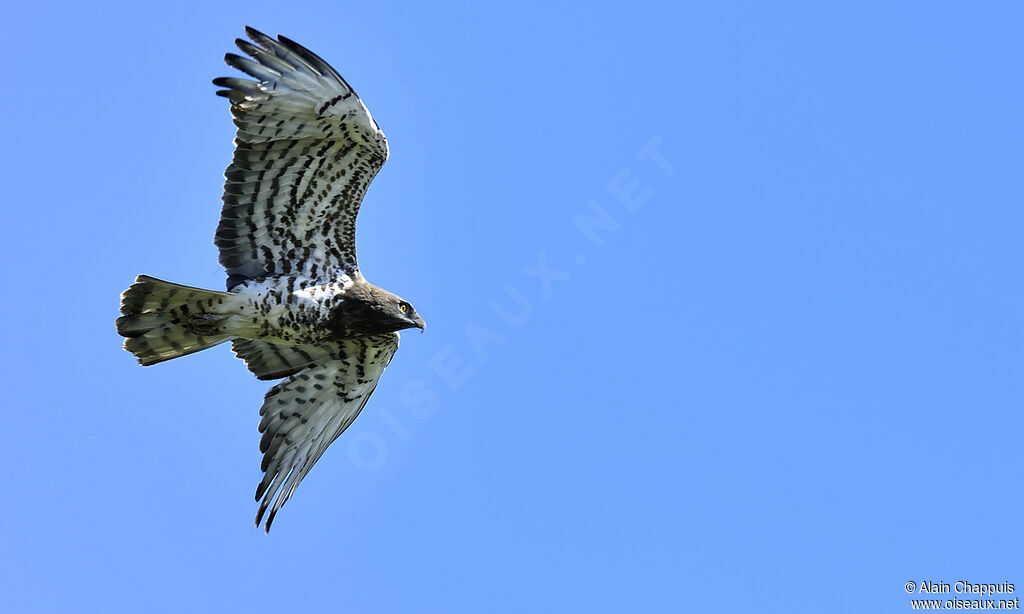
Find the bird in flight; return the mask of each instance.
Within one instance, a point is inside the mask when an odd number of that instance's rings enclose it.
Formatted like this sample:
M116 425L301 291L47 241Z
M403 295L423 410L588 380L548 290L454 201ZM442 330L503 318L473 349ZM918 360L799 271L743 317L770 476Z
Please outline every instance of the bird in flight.
M248 58L228 52L224 62L254 78L217 78L218 94L228 99L237 130L232 163L226 168L222 214L214 239L227 275L227 292L190 287L142 275L121 296L121 315L116 322L117 332L125 338L124 346L144 367L229 342L234 352L260 380L284 379L269 390L259 411L263 476L254 495L260 503L255 520L269 531L275 516L328 446L348 428L367 402L398 347L400 329L425 328L425 323L408 301L368 282L358 270L355 243L356 217L366 189L389 155L385 136L351 86L319 56L282 35L274 39L252 28L245 28L250 41L235 41Z

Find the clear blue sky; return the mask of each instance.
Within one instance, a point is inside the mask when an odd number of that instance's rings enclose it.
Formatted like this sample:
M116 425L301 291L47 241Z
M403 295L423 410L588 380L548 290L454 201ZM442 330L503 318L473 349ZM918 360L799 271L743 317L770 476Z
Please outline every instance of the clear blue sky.
M1021 524L1024 415L1024 292L1022 286L1024 87L1021 75L1023 8L1015 2L801 3L502 3L499 7L250 2L180 8L172 3L87 3L8 7L4 39L4 294L2 309L5 438L0 450L0 594L8 612L799 612L907 612L907 580L1024 583ZM210 79L234 73L220 61L245 24L294 38L329 60L354 85L389 137L392 157L368 193L358 231L361 264L368 279L411 300L429 323L426 334L409 334L365 412L302 484L267 536L253 526L259 467L257 412L265 390L224 347L144 370L122 349L114 328L119 293L140 273L219 289L224 281L212 241L234 129Z

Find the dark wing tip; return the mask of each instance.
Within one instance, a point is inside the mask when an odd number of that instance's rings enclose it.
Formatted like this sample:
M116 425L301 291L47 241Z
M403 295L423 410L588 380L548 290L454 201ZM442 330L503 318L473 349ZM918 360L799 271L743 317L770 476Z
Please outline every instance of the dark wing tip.
M274 507L270 512L267 518L265 525L265 533L269 534L270 529L276 515L277 511L280 508Z
M283 35L279 35L278 39L280 43L284 48L300 57L308 64L322 75L329 75L333 77L351 91L355 91L351 87L331 65L318 55L300 44Z
M225 54L224 58L224 62L228 65L261 81L265 81L273 75L277 74L274 69L259 62L257 62L230 52Z
M271 37L251 27L246 27L246 33L252 41L253 41L265 51L273 54L279 57L283 55L280 51L282 47L278 41Z
M257 46L250 42L244 39L240 38L236 38L234 42L238 48L247 54L251 56L255 56L260 50Z
M219 77L212 80L212 83L220 87L243 90L250 91L256 91L258 84L252 81L231 77Z
M264 516L270 504L270 498L268 497L262 501L259 507L255 520L255 526L259 527L263 522ZM269 531L275 517L277 511L277 507L271 509L269 514L266 518L265 528L265 532L269 534Z
M273 39L260 31L250 26L246 25L244 28L245 33L252 41L260 42L260 39Z

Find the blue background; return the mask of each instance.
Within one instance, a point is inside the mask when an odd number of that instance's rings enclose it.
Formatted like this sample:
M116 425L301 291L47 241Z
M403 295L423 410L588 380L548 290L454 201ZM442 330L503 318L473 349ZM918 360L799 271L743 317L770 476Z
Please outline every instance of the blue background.
M796 3L451 4L297 3L253 2L187 6L89 3L8 6L3 48L3 301L4 444L0 447L0 595L10 612L664 612L909 612L908 580L1023 583L1021 504L1024 295L1021 276L1024 8L1014 2ZM368 279L411 300L430 323L425 335L409 334L365 412L321 460L266 535L252 526L259 469L257 412L265 390L224 347L144 370L122 349L114 328L119 294L138 272L219 290L224 280L212 241L234 128L210 78L234 74L220 60L244 25L286 34L326 57L354 85L389 137L392 157L369 191L359 226L360 260ZM583 233L599 212L604 229ZM637 155L653 145L662 158Z

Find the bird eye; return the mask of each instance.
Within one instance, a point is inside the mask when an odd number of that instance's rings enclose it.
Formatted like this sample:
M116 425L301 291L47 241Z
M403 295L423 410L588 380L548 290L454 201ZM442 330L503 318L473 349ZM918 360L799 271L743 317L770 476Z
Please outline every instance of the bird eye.
M405 313L409 310L409 305L406 303L399 303L399 308L401 312Z

